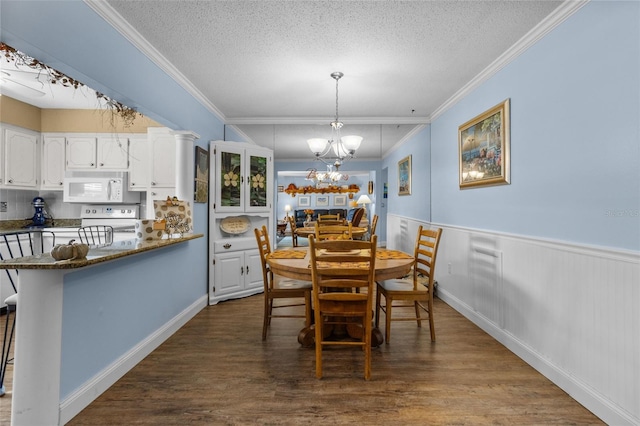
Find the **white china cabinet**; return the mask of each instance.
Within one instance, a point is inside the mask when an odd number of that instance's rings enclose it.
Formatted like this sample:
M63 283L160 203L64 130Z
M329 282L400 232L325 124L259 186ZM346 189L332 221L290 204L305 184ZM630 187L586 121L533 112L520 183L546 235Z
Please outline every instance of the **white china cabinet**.
M261 263L253 229L267 226L272 239L273 205L273 156L271 150L246 143L214 141L210 147L210 246L210 274L209 293L210 305L222 300L243 297L263 291Z

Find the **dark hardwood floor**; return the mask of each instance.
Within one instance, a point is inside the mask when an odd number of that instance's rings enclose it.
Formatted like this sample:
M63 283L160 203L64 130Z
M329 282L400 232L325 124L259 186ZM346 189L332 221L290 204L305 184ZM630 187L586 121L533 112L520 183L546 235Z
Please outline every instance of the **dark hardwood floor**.
M598 418L496 341L440 300L435 301L437 343L430 343L428 326L420 329L412 321L393 324L392 343L373 350L371 382L363 380L363 355L359 349L341 348L324 350L324 378L318 381L314 375L314 349L301 347L297 342L297 335L304 322L297 319L274 319L266 342L261 342L262 294L207 307L173 336L72 420L68 425L217 425L362 424L379 425L470 424L603 424ZM10 391L0 402L0 425L9 424Z

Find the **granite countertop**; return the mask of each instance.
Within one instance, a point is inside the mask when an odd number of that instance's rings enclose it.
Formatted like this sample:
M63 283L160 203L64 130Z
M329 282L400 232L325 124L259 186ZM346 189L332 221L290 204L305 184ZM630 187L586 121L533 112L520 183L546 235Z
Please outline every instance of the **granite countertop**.
M21 231L39 231L43 228L76 228L81 226L81 219L55 219L55 221L47 220L43 227L29 227L32 223L31 219L24 219L20 220L14 219L16 220L0 220L0 234Z
M203 237L203 234L189 234L179 238L145 241L132 240L136 243L131 244L131 240L119 241L108 245L91 247L87 256L85 259L57 261L48 253L0 261L0 269L75 269L108 261L176 244Z

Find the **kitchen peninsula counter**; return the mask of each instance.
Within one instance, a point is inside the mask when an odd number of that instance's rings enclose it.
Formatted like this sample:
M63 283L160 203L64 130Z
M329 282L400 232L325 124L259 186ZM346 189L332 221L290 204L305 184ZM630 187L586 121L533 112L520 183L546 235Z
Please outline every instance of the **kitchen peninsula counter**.
M48 253L0 261L0 269L75 269L117 259L122 257L129 256L203 237L203 234L188 234L179 238L175 238L147 241L128 240L116 242L108 245L92 246L84 259L57 261Z
M16 324L11 416L13 426L50 425L63 425L168 338L207 304L206 290L201 295L188 292L188 280L198 274L198 265L189 264L194 250L200 250L207 244L199 240L204 234L187 234L180 238L145 241L133 239L117 241L108 246L92 246L85 260L55 261L49 253L0 261L0 269L17 269L19 296Z

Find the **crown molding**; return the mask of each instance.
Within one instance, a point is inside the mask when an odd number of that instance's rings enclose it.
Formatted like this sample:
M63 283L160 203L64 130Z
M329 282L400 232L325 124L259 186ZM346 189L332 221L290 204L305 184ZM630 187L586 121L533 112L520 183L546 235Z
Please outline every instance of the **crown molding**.
M194 85L137 31L116 12L106 1L98 0L83 0L84 2L138 49L163 71L173 79L200 103L223 122L226 122L226 118L223 113L202 94Z
M429 122L431 122L441 115L510 63L576 12L591 0L566 0L548 16L526 34L512 46L475 77L461 88L450 98L433 112L429 118Z
M293 125L316 124L325 125L330 123L335 118L326 117L245 117L239 118L228 118L226 123L233 125L246 125L253 124L270 125L274 124ZM374 125L382 125L386 124L399 125L407 124L412 125L427 124L431 123L428 117L353 117L341 116L339 120L349 125L359 124Z

